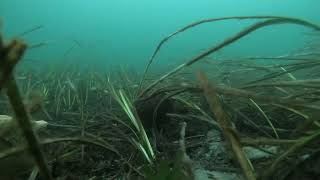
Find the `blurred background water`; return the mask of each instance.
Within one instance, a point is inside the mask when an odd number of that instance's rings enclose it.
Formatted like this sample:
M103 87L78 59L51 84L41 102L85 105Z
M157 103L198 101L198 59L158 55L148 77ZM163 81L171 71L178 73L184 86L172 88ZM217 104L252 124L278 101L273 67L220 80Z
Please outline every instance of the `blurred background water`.
M7 38L15 37L21 33L36 26L44 27L23 37L30 45L44 42L48 45L29 50L25 56L25 60L38 65L55 62L65 62L77 64L84 67L95 66L105 71L111 66L123 65L133 67L139 71L143 69L157 44L163 37L192 22L207 18L230 16L259 15L268 15L287 16L305 19L316 23L320 23L319 9L320 5L320 0L261 0L257 1L251 0L165 0L158 1L142 0L133 1L129 0L56 0L52 1L46 0L0 0L0 7L1 29ZM166 68L180 63L186 60L237 32L254 21L250 20L241 21L230 21L207 24L193 29L177 37L163 48L152 69L161 67ZM217 53L220 57L263 56L269 56L282 55L300 47L309 38L303 34L309 31L300 26L290 25L277 25L260 30Z

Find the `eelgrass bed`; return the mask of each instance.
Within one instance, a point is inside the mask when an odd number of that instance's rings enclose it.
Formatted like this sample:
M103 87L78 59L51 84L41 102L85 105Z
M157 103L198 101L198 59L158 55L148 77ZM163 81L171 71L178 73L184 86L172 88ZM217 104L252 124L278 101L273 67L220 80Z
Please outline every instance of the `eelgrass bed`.
M2 92L0 104L1 113L0 122L1 149L0 154L0 178L35 179L154 179L164 180L179 179L301 179L319 177L319 149L320 123L318 118L320 93L319 64L319 33L310 34L312 41L298 52L278 57L249 57L230 60L216 61L204 58L260 28L277 24L291 23L310 28L316 32L320 30L319 26L303 20L293 18L270 16L246 16L209 19L193 23L164 38L158 45L142 75L122 68L116 73L103 73L92 70L82 71L72 66L62 68L58 66L45 71L18 67L13 73L15 66L27 48L23 42L14 40L6 44L0 37L0 52L1 68L0 85ZM162 46L176 35L201 24L230 19L256 19L261 20L193 58L157 79L146 80L148 70ZM184 68L197 62L201 72L190 68ZM262 65L259 60L270 61L267 65Z

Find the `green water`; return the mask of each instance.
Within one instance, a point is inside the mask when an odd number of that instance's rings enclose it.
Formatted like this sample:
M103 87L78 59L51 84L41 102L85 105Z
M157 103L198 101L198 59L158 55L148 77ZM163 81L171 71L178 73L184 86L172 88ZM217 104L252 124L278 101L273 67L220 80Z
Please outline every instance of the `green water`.
M230 16L259 15L272 15L296 17L320 24L320 0L314 0L212 0L161 0L156 1L144 0L51 0L0 0L0 8L1 30L6 38L10 38L36 26L43 26L43 28L22 37L30 45L44 42L48 45L38 48L29 50L25 56L23 61L39 65L54 62L66 62L84 67L89 66L96 66L105 71L113 66L121 65L132 66L141 72L160 39L189 23L207 18ZM247 20L245 21L229 21L203 25L178 36L162 49L152 69L156 70L160 67L166 68L171 67L186 60L228 37L255 21ZM275 56L285 54L302 46L308 37L303 34L310 31L300 26L292 25L279 25L260 30L232 45L218 52L217 56L224 58L246 56Z

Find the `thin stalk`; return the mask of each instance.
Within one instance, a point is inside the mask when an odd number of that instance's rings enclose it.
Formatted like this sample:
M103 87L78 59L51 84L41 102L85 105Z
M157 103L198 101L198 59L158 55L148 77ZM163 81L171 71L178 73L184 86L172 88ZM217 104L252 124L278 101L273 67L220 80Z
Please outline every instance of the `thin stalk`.
M279 139L279 136L273 124L266 114L265 113L261 108L254 100L250 99L249 99L252 103L258 110L263 116L266 120L269 125L272 129L274 133L276 138Z
M121 156L121 154L111 145L104 141L96 139L88 138L70 137L66 137L64 138L60 138L46 139L41 141L40 144L43 145L53 144L57 143L68 142L72 142L76 143L93 145L101 147L106 150L114 153L119 156ZM24 145L16 147L12 148L11 148L7 150L0 152L0 160L6 157L11 156L18 153L22 152L28 149L28 147Z
M18 89L15 79L11 77L7 85L7 90L8 88L7 94L9 98L9 100L15 113L16 119L28 144L28 149L33 156L43 178L47 180L51 180L52 178L48 167L47 167L45 159L40 147L37 137L35 133L32 128L31 122L28 115L26 110L22 101L22 98Z
M85 129L87 120L87 116L86 118L84 114L84 108L82 104L80 108L81 120L81 137L84 137L85 135ZM81 145L81 161L85 160L84 159L85 147L84 145Z
M21 33L16 36L20 37L19 36L21 37L36 31L41 29L45 27L42 25L38 25Z
M246 89L248 88L265 87L273 87L277 86L286 87L291 87L308 88L316 88L316 89L320 88L319 82L320 84L320 79L305 79L307 80L303 80L285 81L280 81L272 83L263 83L247 85L242 87L242 88Z
M309 68L313 68L317 66L320 66L320 63L318 62L312 62L310 63L309 63L305 65L297 66L299 65L288 68L284 73L284 71L273 73L270 74L260 79L249 82L246 84L253 84L258 82L263 81L277 77L281 76L282 75L287 74L289 71L290 73L296 71L303 69Z

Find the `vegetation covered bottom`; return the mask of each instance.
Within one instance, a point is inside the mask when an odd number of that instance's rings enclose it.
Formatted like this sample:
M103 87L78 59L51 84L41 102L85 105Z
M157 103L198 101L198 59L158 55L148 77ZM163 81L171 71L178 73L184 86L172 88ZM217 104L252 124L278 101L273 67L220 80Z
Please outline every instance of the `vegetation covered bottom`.
M152 55L142 75L125 67L104 74L91 69L85 72L75 65L65 66L57 65L41 70L34 65L27 68L15 68L21 58L26 50L40 45L27 45L19 40L4 41L0 35L0 125L0 179L7 179L153 179L157 180L194 179L315 179L319 176L320 154L319 147L320 123L318 117L319 107L319 51L319 25L299 19L273 16L244 16L207 19L190 24L169 35L161 41ZM241 20L257 19L258 21L182 64L162 76L157 77L147 72L163 45L176 35L202 24L234 19ZM228 60L217 60L210 55L261 28L286 23L299 25L310 30L310 40L298 50L279 57L241 57ZM36 28L21 34L25 35L36 30Z

